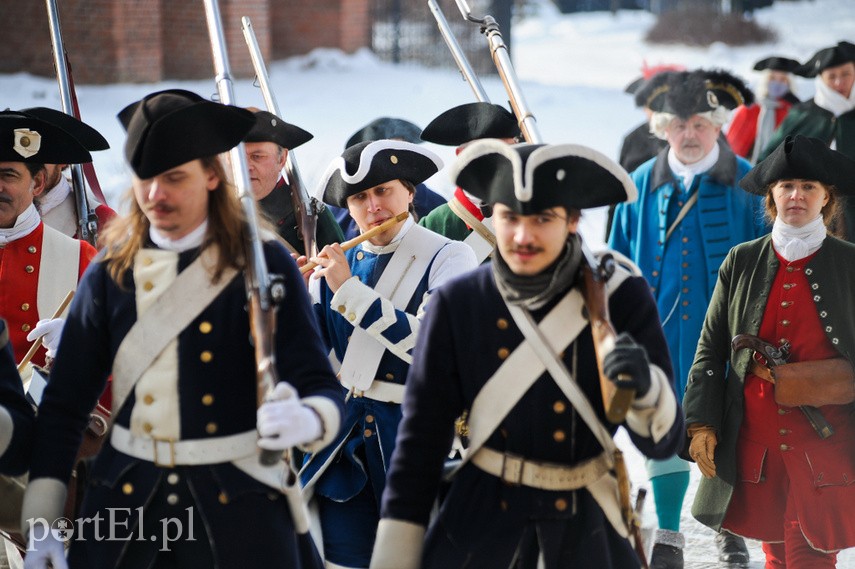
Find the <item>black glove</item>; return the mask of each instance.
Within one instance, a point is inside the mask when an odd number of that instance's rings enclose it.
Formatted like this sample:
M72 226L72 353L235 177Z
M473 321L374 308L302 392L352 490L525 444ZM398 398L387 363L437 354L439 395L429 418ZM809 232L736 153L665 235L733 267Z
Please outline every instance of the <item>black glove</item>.
M636 343L629 334L623 333L618 336L613 351L606 356L603 363L603 372L612 382L617 383L617 378L619 374L630 376L629 380L621 379L620 386L635 387L637 397L643 397L649 390L651 385L650 370L646 351L644 347Z

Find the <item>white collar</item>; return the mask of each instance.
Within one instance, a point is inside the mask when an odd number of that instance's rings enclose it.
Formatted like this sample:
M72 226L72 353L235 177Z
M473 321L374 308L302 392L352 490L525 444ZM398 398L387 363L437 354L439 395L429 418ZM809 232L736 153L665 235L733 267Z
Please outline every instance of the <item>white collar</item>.
M41 218L34 204L30 204L17 218L12 228L0 228L0 246L5 246L6 244L22 238L35 231L41 222Z
M827 85L822 80L820 76L816 76L815 82L816 92L814 98L814 102L820 107L829 111L836 117L855 108L855 87L853 87L848 98L845 97Z
M404 224L398 233L389 244L380 246L372 244L368 241L363 242L361 245L364 250L371 253L379 255L395 252L404 236L411 228L415 223L411 217L409 217L405 220Z
M61 175L60 180L53 188L45 191L39 196L36 199L37 208L40 214L44 216L50 211L61 204L71 193L72 189L70 183L65 177Z
M775 218L771 234L775 250L786 260L792 262L809 256L819 249L827 235L827 230L821 214L800 228L784 223L779 216Z
M177 252L181 252L201 246L205 236L208 224L207 217L198 227L183 237L173 240L160 234L153 227L149 227L149 234L153 243L162 249Z
M717 142L712 150L700 160L692 164L683 164L677 157L673 148L669 148L668 155L668 164L674 174L681 178L685 189L689 190L695 176L707 171L711 169L717 162L720 155L720 150Z

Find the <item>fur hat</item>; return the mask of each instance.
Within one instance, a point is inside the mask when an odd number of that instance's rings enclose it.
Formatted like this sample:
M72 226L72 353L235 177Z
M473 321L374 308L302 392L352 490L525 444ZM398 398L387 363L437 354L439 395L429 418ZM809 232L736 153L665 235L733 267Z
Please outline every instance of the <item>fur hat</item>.
M397 139L416 144L421 143L420 135L422 131L417 125L404 119L388 117L381 117L369 123L351 136L346 143L345 148L348 148L362 142L371 142L380 140Z
M240 143L255 124L255 117L251 111L237 107L208 101L196 94L185 90L174 89L156 92L124 108L117 116L128 134L124 149L126 159L137 176L142 179L147 179L192 160L214 155L230 150Z
M519 125L515 115L502 106L484 102L475 102L454 107L440 114L427 125L421 135L422 140L448 146L459 146L477 139L494 138L514 138L519 137L521 133Z
M741 105L751 105L754 101L754 96L743 80L723 70L701 70L686 72L669 72L656 75L644 84L636 94L636 104L654 111L672 114L685 119L697 114L713 111L720 107L732 110Z
M23 113L49 122L58 126L73 136L89 151L96 151L105 150L110 148L109 144L105 138L94 128L78 119L62 111L57 110L45 107L33 107L21 110L22 114Z
M855 195L855 162L843 154L829 148L827 144L816 138L797 135L795 137L789 136L765 159L756 165L739 183L743 189L754 194L765 195L769 185L780 180L800 179L817 181L828 186L834 185L840 195Z
M807 61L794 71L797 75L808 78L815 77L826 69L842 65L849 62L855 62L855 45L846 41L840 41L836 46L825 48L818 51Z
M443 164L440 158L432 152L410 142L390 140L382 140L371 142L363 142L350 147L331 163L324 175L320 187L320 194L323 202L347 209L347 198L351 196L384 183L397 179L409 181L414 185L418 185L441 169Z
M296 126L286 122L272 113L262 110L248 109L255 113L255 124L245 138L243 142L272 142L283 148L291 150L314 138L312 134Z
M636 200L637 189L625 170L606 156L590 148L574 144L543 145L527 143L508 145L496 140L481 140L469 145L461 152L451 170L452 182L487 203L501 203L524 216L558 206L578 210Z
M92 156L79 140L54 123L17 111L8 110L0 112L0 161L39 164L75 164L92 162Z

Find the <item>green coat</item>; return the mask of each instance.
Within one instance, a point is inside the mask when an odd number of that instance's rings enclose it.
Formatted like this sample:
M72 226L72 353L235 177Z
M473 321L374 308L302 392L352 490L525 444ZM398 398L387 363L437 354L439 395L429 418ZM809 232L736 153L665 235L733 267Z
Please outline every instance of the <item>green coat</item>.
M281 178L273 191L258 202L262 213L275 227L278 234L292 247L301 254L306 254L302 236L298 231L296 217L289 189ZM324 206L317 216L315 237L318 250L331 243L341 243L343 239L342 231L328 207Z
M751 360L751 350L732 351L730 345L732 337L739 333L758 334L763 317L770 289L780 265L772 246L770 235L733 248L723 262L703 327L683 403L687 426L697 423L711 425L716 429L719 441L715 450L716 478L702 478L691 512L697 520L715 530L719 530L730 502L736 478L736 444L743 417L744 401L743 383ZM814 301L828 338L846 359L855 362L855 296L850 291L855 278L855 245L830 236L804 270L814 292Z
M427 215L419 220L419 225L446 237L453 240L462 241L466 239L473 230L468 227L451 209L447 203L439 206L433 210Z

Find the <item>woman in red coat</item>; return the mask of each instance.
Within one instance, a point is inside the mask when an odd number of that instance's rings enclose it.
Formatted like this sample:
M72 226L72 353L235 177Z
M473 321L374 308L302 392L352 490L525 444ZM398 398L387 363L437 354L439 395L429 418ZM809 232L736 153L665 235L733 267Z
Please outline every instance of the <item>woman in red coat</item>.
M793 105L801 102L792 92L792 71L800 65L798 61L781 57L770 57L755 63L754 70L764 73L757 91L757 102L749 106L741 106L734 113L726 136L729 144L736 154L756 163L759 154L765 147L775 129L780 125Z

